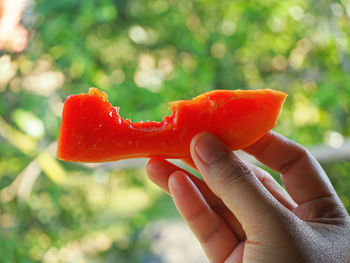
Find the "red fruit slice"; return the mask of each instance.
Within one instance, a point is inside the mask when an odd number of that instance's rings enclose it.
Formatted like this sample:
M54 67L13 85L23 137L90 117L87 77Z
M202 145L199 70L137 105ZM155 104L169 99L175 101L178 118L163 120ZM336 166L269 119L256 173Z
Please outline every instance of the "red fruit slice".
M208 92L196 97L191 100L177 101L169 103L172 112L170 116L165 116L161 122L150 121L146 122L132 122L119 116L118 112L119 108L114 108L107 100L107 94L95 88L90 88L89 93L69 96L65 102L62 117L58 145L57 157L62 160L76 162L96 162L115 161L120 159L146 157L175 158L184 158L190 156L189 147L192 137L198 133L206 131L214 134L224 141L233 150L241 149L255 142L276 125L280 113L287 94L279 91L267 90L217 90Z

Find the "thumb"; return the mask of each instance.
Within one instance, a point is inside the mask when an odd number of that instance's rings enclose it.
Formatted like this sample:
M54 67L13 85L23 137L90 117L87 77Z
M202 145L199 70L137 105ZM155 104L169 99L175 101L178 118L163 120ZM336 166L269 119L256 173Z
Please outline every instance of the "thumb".
M280 217L283 208L271 194L267 190L243 161L242 161L235 155L216 137L208 133L202 133L195 136L191 142L191 155L193 160L204 180L212 191L216 194L235 215L248 236L250 231L256 230L259 226L265 228Z

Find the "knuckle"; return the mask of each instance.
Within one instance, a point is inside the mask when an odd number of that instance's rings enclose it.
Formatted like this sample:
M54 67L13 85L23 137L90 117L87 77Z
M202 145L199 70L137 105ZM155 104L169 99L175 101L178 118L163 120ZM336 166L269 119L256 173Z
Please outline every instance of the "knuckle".
M313 155L312 154L308 149L303 146L302 147L300 151L301 159L303 159L303 158L310 161L313 159Z
M301 146L299 150L298 148L298 152L296 156L287 162L282 165L278 170L280 173L285 174L289 172L294 166L304 160L308 160L308 161L312 159L311 154L306 148Z
M221 163L220 163L216 169L216 179L218 184L221 185L225 185L229 186L234 185L238 185L247 181L247 177L248 178L252 177L252 170L245 165L242 161L238 160L232 160L229 162L225 161Z
M206 244L212 241L215 237L215 236L219 234L221 227L221 225L214 225L209 231L205 232L198 236L199 242L202 244Z
M197 220L201 217L205 215L207 212L207 208L203 207L199 209L194 212L193 212L186 216L186 220L190 222Z

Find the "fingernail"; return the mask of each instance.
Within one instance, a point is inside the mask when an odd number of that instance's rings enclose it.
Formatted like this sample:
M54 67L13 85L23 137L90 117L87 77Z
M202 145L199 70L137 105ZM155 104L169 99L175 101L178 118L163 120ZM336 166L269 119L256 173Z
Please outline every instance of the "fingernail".
M226 154L227 154L227 150L225 146L219 139L214 136L210 134L206 134L201 136L195 147L196 152L202 161L208 164L212 164Z

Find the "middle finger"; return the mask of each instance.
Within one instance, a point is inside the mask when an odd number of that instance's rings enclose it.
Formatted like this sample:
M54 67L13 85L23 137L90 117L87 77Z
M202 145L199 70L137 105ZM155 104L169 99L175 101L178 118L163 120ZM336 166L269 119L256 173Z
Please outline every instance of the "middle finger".
M156 184L169 194L168 180L170 175L174 172L179 170L185 173L197 187L213 211L223 218L227 224L234 233L239 240L245 240L245 234L240 223L234 215L226 206L209 188L206 183L195 176L163 159L150 159L146 165L146 169L148 177Z

